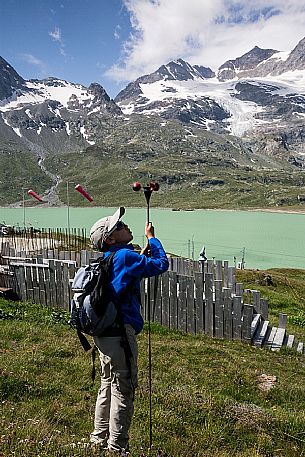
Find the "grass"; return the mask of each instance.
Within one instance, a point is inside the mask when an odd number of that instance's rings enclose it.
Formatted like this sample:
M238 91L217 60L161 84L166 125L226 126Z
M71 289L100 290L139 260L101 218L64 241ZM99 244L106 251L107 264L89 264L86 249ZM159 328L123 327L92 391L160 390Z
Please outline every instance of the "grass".
M51 156L46 159L45 166L55 174L60 174L62 181L57 188L61 201L66 202L66 181L73 182L81 182L92 194L95 206L142 206L142 201L132 191L132 183L137 180L145 184L153 179L160 183L160 191L155 193L152 205L158 207L189 209L203 208L226 209L267 208L279 207L304 209L304 204L298 201L298 194L305 194L305 186L304 175L298 170L289 172L280 170L271 171L250 169L246 166L241 166L237 168L231 164L225 166L223 159L213 161L211 157L202 159L202 153L187 153L183 155L176 152L152 152L147 156L139 154L139 158L129 153L127 148L119 152L104 152L96 148L90 148L84 153L74 153ZM75 192L71 196L70 204L74 206L86 206L86 201Z
M240 343L209 338L204 335L187 335L152 324L153 389L152 393L153 429L153 456L157 456L159 449L164 457L190 457L201 456L226 457L230 456L251 457L299 457L305 455L305 391L304 387L305 357L289 350L273 353ZM67 325L67 316L66 312L27 303L16 303L0 300L1 335L0 348L0 390L1 412L0 455L4 457L15 456L43 457L68 456L95 456L88 446L89 436L91 431L98 381L92 386L90 376L91 367L90 357L84 354L75 334ZM148 456L149 424L149 399L147 337L147 327L139 337L139 386L136 396L135 413L131 429L131 457ZM275 386L267 392L260 390L257 377L263 373L277 377ZM300 282L304 273L300 273Z
M305 342L305 270L297 269L276 269L265 270L237 270L237 281L244 283L244 288L248 288L260 291L262 296L268 299L269 307L269 317L271 324L277 326L279 313L284 313L288 315L288 322L287 329L288 333L293 334L300 340ZM272 281L272 285L266 285L266 275L271 276Z

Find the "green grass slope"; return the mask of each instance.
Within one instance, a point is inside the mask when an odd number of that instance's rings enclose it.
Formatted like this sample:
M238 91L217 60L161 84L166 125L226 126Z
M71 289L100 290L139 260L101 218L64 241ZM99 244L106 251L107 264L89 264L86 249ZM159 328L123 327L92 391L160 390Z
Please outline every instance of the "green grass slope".
M171 457L193 457L197 456L224 457L299 457L305 454L305 390L304 386L305 364L304 357L292 351L273 353L240 343L213 339L200 335L194 336L172 331L153 325L152 334L152 365L153 456L161 455ZM91 431L98 380L92 388L90 377L90 357L84 355L74 332L67 327L65 312L23 303L12 303L1 300L0 305L1 328L0 351L0 390L1 414L0 455L4 457L15 456L23 457L88 456L96 455L89 447L89 435ZM149 424L149 405L147 335L146 328L139 338L139 386L136 396L135 414L131 429L131 457L148 456ZM262 375L272 376L274 386L268 391L264 390L261 380Z
M215 152L208 157L199 153L179 153L150 151L146 153L132 153L127 144L118 151L112 152L96 147L89 148L84 152L57 155L48 158L45 162L46 167L53 173L61 175L62 181L58 188L61 201L66 202L66 182L81 183L94 198L94 205L101 206L142 206L143 202L132 191L132 183L138 179L143 185L153 179L160 183L160 191L154 195L153 206L185 209L200 208L246 208L294 206L305 207L298 199L298 195L305 195L305 178L304 173L292 170L288 172L281 170L258 170L252 169L247 166L236 166L232 159L228 160L216 156ZM87 205L86 201L76 193L72 193L69 204L76 206Z

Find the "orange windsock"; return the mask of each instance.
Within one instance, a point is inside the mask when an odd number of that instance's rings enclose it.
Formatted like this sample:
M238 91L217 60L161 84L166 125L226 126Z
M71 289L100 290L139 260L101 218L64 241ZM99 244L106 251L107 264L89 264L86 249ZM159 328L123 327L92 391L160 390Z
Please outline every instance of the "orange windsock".
M75 190L76 190L85 198L90 202L94 201L93 200L93 199L80 184L78 184L75 186Z
M41 202L43 202L42 198L35 192L31 189L26 192L37 200Z

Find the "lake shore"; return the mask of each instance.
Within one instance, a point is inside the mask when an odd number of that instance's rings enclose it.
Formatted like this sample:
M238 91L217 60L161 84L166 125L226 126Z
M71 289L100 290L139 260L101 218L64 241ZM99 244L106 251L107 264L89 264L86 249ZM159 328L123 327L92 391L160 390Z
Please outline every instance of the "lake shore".
M177 212L207 211L230 211L234 212L238 211L261 212L283 213L296 214L305 214L305 205L301 207L297 206L289 207L257 207L259 208L251 207L229 208L178 208L164 207L154 206L152 202L151 207L159 210L163 210ZM24 206L28 209L34 209L65 208L68 206L64 205L51 205L44 203L45 204L29 205L27 204ZM21 203L15 203L0 207L0 209L22 209L23 207ZM70 208L78 209L85 208L106 208L106 206L74 206L70 205ZM142 209L146 208L145 204L144 206L125 206L126 208L133 209Z

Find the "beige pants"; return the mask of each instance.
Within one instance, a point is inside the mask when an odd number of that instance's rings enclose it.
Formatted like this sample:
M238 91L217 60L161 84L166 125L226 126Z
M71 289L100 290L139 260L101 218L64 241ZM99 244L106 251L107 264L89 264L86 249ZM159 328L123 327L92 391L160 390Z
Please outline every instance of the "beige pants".
M132 355L130 362L131 366L131 371L128 367L121 337L95 337L94 339L99 351L101 366L101 386L98 393L95 412L94 430L91 436L91 442L95 443L100 445L102 449L108 449L112 451L119 451L128 449L129 434L128 434L134 409L134 390L137 386L137 360L138 352L137 343L134 330L130 325L126 325L126 332Z

